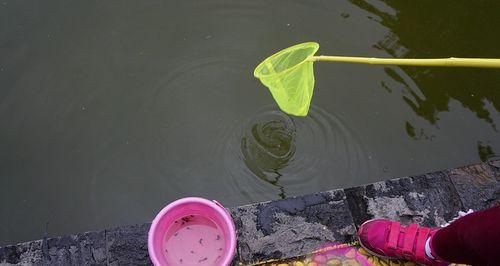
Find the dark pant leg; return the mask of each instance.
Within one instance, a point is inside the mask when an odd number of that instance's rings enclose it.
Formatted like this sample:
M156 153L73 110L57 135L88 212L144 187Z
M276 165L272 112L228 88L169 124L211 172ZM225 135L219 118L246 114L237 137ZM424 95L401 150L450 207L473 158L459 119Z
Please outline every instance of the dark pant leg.
M500 265L500 205L486 210L473 213L460 218L453 222L448 226L439 230L433 237L431 244L434 253L441 258L449 262L473 265Z

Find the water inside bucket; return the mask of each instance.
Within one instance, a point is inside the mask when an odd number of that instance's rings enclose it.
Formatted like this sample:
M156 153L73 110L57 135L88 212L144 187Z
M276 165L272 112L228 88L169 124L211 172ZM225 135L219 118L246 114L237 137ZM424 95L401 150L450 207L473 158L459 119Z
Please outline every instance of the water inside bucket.
M164 241L163 249L168 265L177 265L181 264L188 265L219 265L224 256L226 241L221 229L211 219L198 215L187 215L175 221L171 224L166 233Z

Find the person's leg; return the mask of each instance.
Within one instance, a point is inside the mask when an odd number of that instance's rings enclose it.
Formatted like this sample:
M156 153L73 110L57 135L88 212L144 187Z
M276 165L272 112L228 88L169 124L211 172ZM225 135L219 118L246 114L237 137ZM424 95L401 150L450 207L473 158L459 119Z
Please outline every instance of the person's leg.
M447 261L472 265L498 265L500 262L500 205L486 210L472 213L458 219L446 227L439 229L431 239L431 245L432 253Z
M358 228L358 236L361 246L368 252L380 257L391 258L400 258L415 261L423 265L441 266L451 263L460 263L472 265L499 265L500 257L500 206L470 214L460 218L443 228L433 228L421 227L416 224L402 225L396 221L381 219L367 221ZM427 247L430 242L430 248Z

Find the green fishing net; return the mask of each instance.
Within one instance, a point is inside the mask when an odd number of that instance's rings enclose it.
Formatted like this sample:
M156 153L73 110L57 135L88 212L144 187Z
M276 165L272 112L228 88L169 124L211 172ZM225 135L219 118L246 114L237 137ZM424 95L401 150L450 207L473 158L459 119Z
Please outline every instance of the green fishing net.
M308 112L313 92L314 86L313 61L308 60L309 57L314 55L319 48L319 44L314 42L307 42L284 49L269 57L259 64L254 71L254 76L260 80L270 91L273 97L282 111L289 114L297 116L306 116Z

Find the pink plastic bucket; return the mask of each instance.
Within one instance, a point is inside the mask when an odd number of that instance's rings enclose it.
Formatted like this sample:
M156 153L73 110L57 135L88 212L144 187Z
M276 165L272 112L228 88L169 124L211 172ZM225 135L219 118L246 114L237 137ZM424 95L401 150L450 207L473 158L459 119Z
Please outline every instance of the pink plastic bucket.
M150 258L154 265L159 266L170 265L193 265L208 266L229 265L233 258L236 246L236 230L232 219L229 213L218 202L196 197L189 197L174 201L161 210L153 221L148 234L148 250Z

